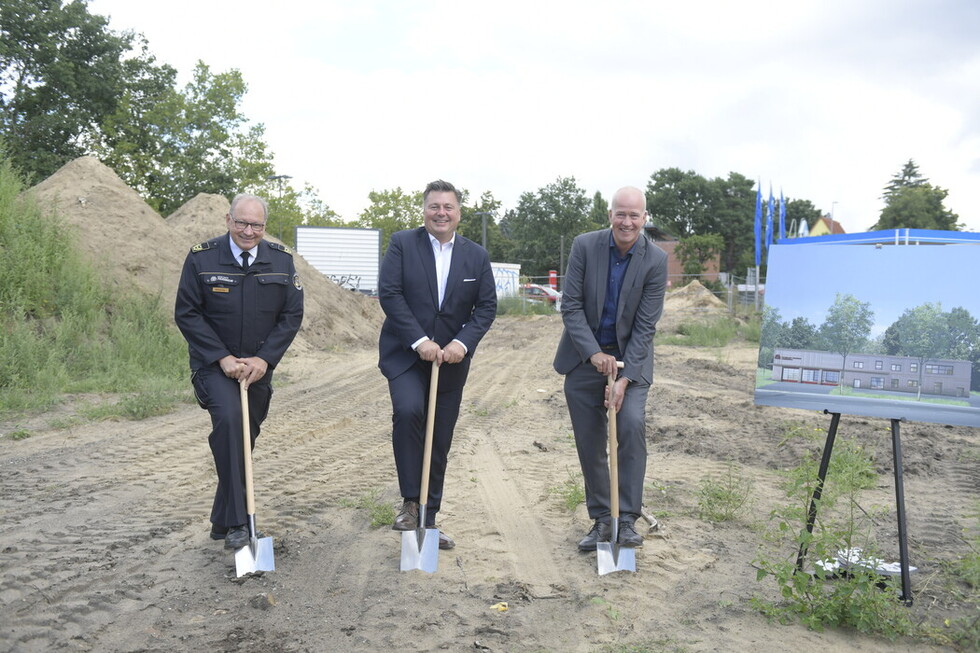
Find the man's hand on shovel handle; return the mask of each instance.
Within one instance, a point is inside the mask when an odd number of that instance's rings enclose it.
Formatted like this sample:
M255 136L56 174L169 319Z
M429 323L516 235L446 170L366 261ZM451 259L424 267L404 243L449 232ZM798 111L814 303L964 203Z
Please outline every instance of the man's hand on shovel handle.
M610 387L607 384L605 391L605 406L608 408L611 404L617 413L621 410L622 404L625 392L629 382L624 376L615 381L612 387L613 395L610 399L609 392Z

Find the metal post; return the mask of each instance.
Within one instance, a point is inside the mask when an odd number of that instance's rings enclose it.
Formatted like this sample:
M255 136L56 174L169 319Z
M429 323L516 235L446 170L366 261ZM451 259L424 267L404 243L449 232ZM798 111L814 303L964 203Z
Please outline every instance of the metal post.
M809 504L806 525L807 534L812 534L816 518L817 506L822 494L840 419L840 413L831 413L832 417L827 436L818 473L818 479ZM802 571L804 558L807 552L807 545L805 541L800 547L796 565L798 570Z
M908 552L904 492L902 454L900 438L899 419L891 419L891 424L893 451L896 501L897 513L900 562L902 590L902 594L900 598L907 606L911 606L913 602L910 586L909 556Z

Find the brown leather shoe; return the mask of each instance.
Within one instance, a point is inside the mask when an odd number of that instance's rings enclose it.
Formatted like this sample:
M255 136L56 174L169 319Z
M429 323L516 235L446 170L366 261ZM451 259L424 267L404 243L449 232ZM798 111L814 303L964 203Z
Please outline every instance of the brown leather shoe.
M446 534L440 530L439 533L439 549L443 550L447 550L455 548L455 541Z
M400 511L396 517L391 530L402 531L406 531L415 530L418 526L419 505L417 502L405 500Z

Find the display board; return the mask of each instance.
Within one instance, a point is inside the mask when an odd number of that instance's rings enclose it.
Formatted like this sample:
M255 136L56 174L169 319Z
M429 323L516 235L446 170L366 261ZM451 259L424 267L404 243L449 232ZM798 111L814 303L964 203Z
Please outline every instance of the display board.
M972 244L890 245L874 244L797 244L772 246L769 255L755 395L756 404L955 425L980 426L980 293L975 282L980 246Z

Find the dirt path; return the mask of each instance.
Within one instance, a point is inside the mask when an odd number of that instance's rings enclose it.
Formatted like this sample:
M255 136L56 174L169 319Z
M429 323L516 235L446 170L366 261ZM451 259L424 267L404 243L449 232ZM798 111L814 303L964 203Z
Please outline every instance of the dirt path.
M779 501L777 470L797 463L802 449L777 446L788 422L826 429L822 416L753 406L754 350L747 348L710 352L670 347L658 348L657 379L649 404L650 456L647 505L667 515L637 555L638 573L597 577L595 557L578 553L574 544L590 525L582 507L568 513L552 490L580 476L559 378L550 367L561 319L551 317L498 319L474 361L453 449L441 525L459 543L454 551L441 552L436 575L398 572L400 536L385 528L371 529L367 512L350 504L374 491L393 504L398 500L390 443L390 404L373 348L323 353L293 351L281 367L272 409L255 453L259 524L275 538L276 573L236 580L233 556L207 537L213 471L206 440L207 414L193 405L145 422L108 422L40 432L23 441L0 440L0 650L160 651L164 650L359 651L409 650L596 651L607 645L643 644L666 651L896 650L894 644L848 632L816 632L770 624L747 604L751 596L771 596L773 587L755 582L756 523ZM915 615L923 617L941 594L926 582L937 565L961 547L965 516L980 495L976 432L928 425L905 426L910 546L917 566ZM699 480L736 460L754 481L755 512L741 522L713 525L695 518ZM874 496L883 506L893 505L887 423L853 418L842 422L842 430L859 431L877 454L883 483ZM894 522L882 519L880 539L894 542ZM510 606L505 613L490 608L503 600Z

